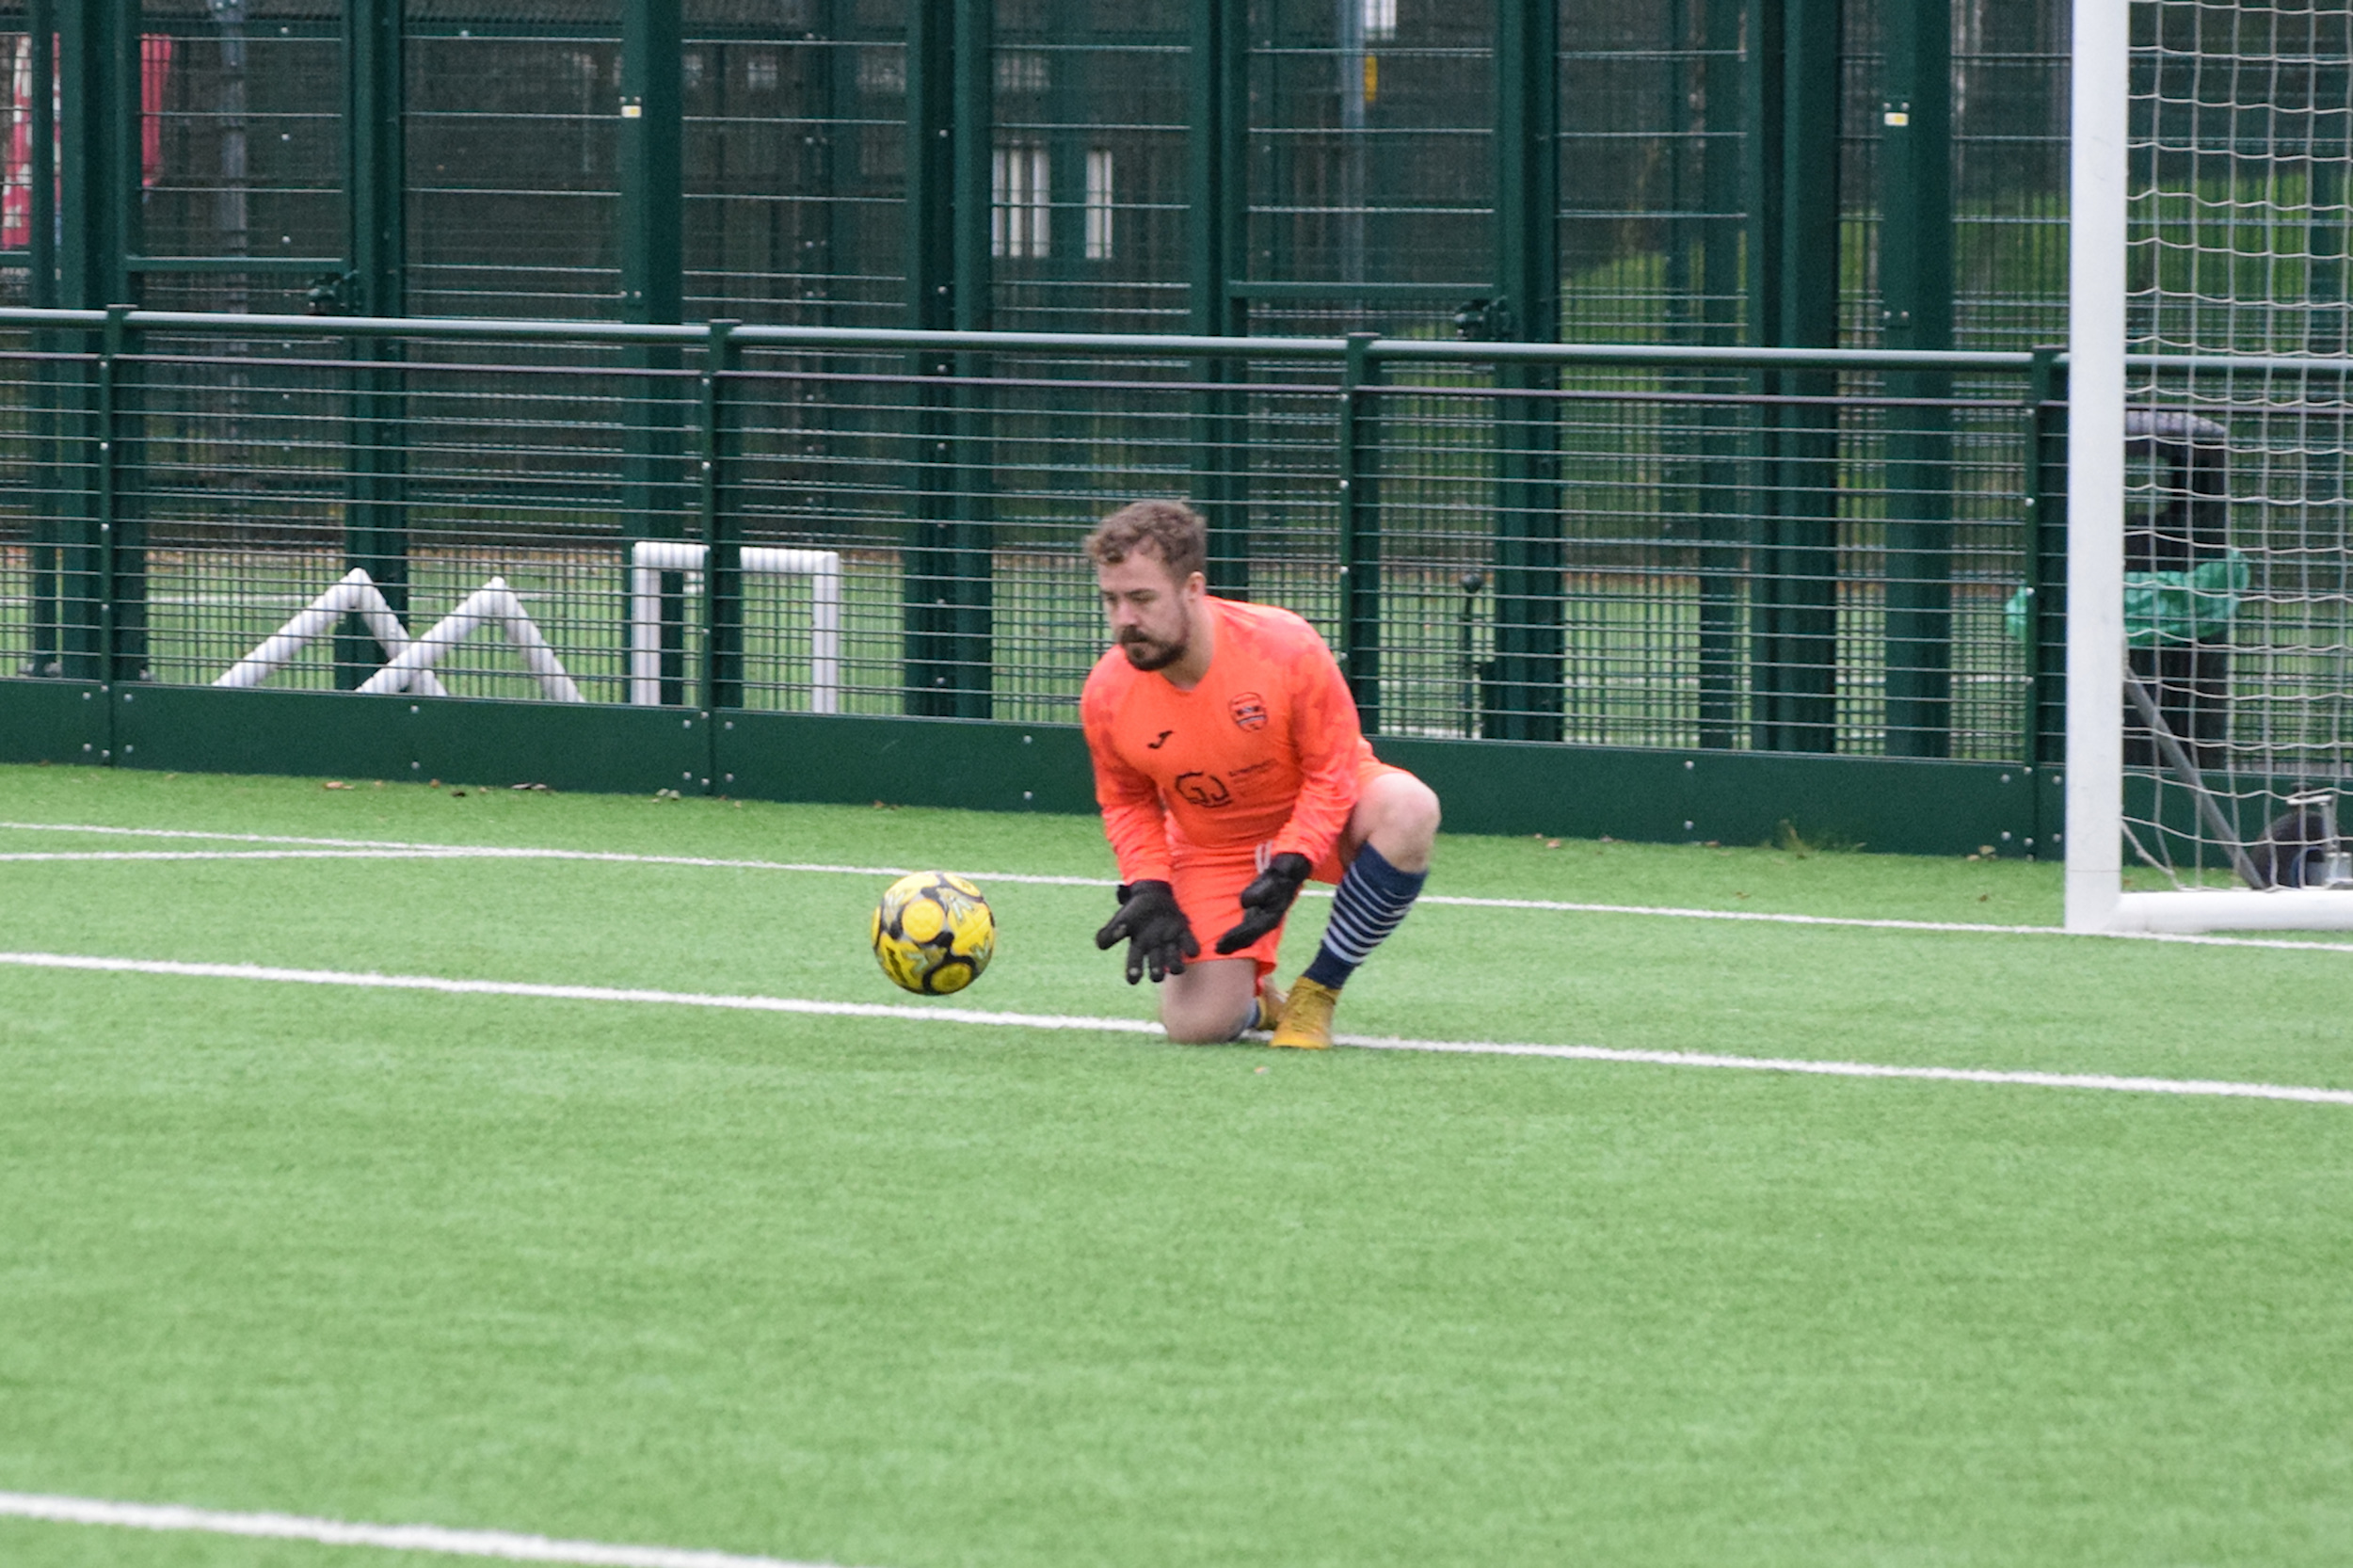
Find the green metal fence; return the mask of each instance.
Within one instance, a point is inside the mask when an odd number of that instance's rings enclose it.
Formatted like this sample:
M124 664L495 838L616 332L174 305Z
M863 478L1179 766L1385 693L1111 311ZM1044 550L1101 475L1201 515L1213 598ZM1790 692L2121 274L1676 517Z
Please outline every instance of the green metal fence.
M1068 722L1102 637L1079 539L1105 512L1139 495L1195 495L1210 517L1229 591L1289 605L1314 620L1339 652L1376 734L2029 761L2038 670L2002 623L2005 601L2034 576L2055 472L2035 453L2051 417L2032 358L1466 344L1421 340L910 334L719 325L709 329L108 312L16 312L2 318L9 445L0 584L21 674L177 686L215 683L355 571L414 637L496 580L511 589L569 684L551 684L493 617L414 681L382 681L392 649L351 603L333 601L323 631L254 682L619 703ZM1948 396L1891 395L1890 380L1933 372L1953 383ZM1502 371L1575 367L1575 387L1531 390ZM1753 390L1769 374L1821 377L1828 394ZM1919 430L1934 426L1938 461L1921 459Z
M15 90L0 105L9 191L0 285L24 303L293 312L305 307L385 314L1118 331L1445 333L1462 312L1484 336L1545 341L2020 350L2053 340L2063 289L2065 6L2046 0L1204 0L1156 8L1107 0L11 0L0 19Z

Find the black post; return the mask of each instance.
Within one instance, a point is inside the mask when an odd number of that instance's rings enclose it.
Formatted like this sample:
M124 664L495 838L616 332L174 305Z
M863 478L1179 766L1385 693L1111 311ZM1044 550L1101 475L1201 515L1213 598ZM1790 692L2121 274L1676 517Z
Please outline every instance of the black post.
M1192 122L1189 153L1190 220L1188 264L1192 331L1200 336L1238 336L1247 332L1247 306L1232 287L1246 272L1247 0L1196 0L1192 61ZM1194 361L1194 380L1212 390L1194 394L1193 413L1193 500L1209 523L1209 586L1225 597L1248 597L1251 539L1247 443L1246 363L1229 357L1205 357Z
M1496 377L1500 392L1539 394L1497 398L1497 510L1494 680L1485 704L1485 733L1494 738L1551 741L1561 738L1564 675L1562 530L1558 409L1545 393L1558 390L1558 371L1550 365L1499 365ZM1509 338L1553 343L1559 335L1557 0L1497 0L1497 280Z
M1762 437L1752 598L1753 736L1757 749L1826 752L1835 749L1837 460L1836 376L1825 371L1795 371L1766 377L1773 394L1788 400L1769 408ZM1755 239L1759 272L1752 303L1771 302L1769 342L1793 347L1835 347L1838 279L1839 0L1758 0L1760 56L1752 77L1761 168Z
M404 62L405 33L402 0L347 0L344 15L346 223L349 273L342 295L347 309L365 316L406 315ZM353 372L347 419L344 539L345 568L365 570L396 616L408 617L409 566L405 491L407 417L403 344L370 335L348 340L348 355L371 367ZM354 689L388 658L360 617L346 615L336 630L333 679L339 688Z
M58 463L57 417L67 384L56 362L44 360L31 374L33 402L28 413L30 503L30 598L27 650L21 673L38 676L59 675L59 552L62 542L60 500L65 475ZM29 168L28 303L39 309L58 305L55 85L56 78L57 0L27 0L31 93ZM66 344L58 333L35 333L34 347L43 353L62 352Z
M1885 0L1887 91L1882 104L1881 281L1884 346L1895 349L1946 350L1953 346L1953 229L1950 124L1950 0ZM1890 410L1886 529L1885 744L1889 755L1938 758L1949 755L1951 721L1951 417L1947 408L1917 405ZM1952 394L1948 373L1892 372L1885 384L1894 397L1937 401Z
M1380 485L1380 428L1383 416L1377 396L1383 369L1369 354L1378 333L1350 333L1343 376L1339 442L1339 562L1342 607L1338 658L1366 734L1380 729L1382 619Z
M985 500L977 473L985 467L982 388L958 384L960 371L980 372L979 364L944 351L921 350L911 358L917 377L910 518L903 559L904 691L909 714L986 717L990 710L992 559ZM918 5L909 11L907 44L909 325L924 331L984 328L988 320L990 15L984 0L955 0L952 5Z
M137 523L136 457L137 400L128 367L118 363L125 330L118 315L106 329L85 332L79 383L58 400L77 424L67 441L75 476L59 496L55 647L56 672L73 680L106 680L144 664L144 549ZM72 309L104 309L136 301L129 262L136 243L141 189L138 139L141 67L136 0L64 0L58 24L61 175L59 303Z
M624 321L640 324L678 324L683 318L681 0L627 0L623 7L617 158L620 192L619 233ZM680 352L671 345L633 345L625 353L622 478L625 537L630 541L679 539L686 534L688 503ZM656 575L661 702L684 702L685 573L664 569ZM632 563L622 562L623 603L628 603Z
M1740 717L1741 657L1738 635L1743 539L1739 417L1733 405L1709 404L1701 416L1705 457L1699 465L1701 543L1699 553L1699 745L1726 750L1735 744ZM1703 153L1702 178L1706 212L1703 243L1704 341L1714 346L1739 343L1742 233L1735 214L1742 205L1742 158L1727 142L1743 125L1742 69L1736 59L1741 38L1742 0L1705 0L1703 39L1707 54L1704 83L1704 129L1710 134Z

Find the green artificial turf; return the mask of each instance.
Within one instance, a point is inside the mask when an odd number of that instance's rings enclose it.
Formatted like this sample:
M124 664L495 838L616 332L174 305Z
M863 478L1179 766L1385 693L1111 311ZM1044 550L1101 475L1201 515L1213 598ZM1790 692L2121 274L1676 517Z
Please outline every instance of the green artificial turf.
M1574 1561L1655 1565L2336 1563L2353 1543L2353 1431L2344 1283L2353 1260L2353 1111L2330 1107L1481 1057L1178 1048L1125 1035L0 968L0 1489L487 1528L871 1565ZM1426 906L1350 987L1342 1027L1392 1034L2347 1085L2353 955L2017 936ZM0 861L0 948L878 1001L894 1000L862 946L878 877L546 860ZM1084 820L623 799L5 768L0 819L1109 877L1096 825ZM1449 839L1433 893L2047 924L2056 912L2050 867L1748 850ZM1028 1012L1142 1016L1149 1003L1088 940L1109 891L997 882L1000 959L961 1003ZM74 1565L426 1563L376 1552L0 1521L0 1562ZM236 847L0 830L0 853ZM1284 972L1305 959L1322 904L1304 905Z

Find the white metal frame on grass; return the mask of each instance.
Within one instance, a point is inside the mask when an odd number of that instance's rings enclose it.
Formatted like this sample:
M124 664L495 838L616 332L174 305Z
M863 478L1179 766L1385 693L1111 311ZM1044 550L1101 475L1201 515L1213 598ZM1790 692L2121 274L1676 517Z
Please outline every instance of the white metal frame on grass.
M345 614L359 615L390 661L408 649L412 639L365 569L355 568L216 680L214 685L228 688L253 688L296 658L304 647L328 632ZM427 669L417 672L410 685L421 695L446 696L437 678Z
M839 552L818 549L748 546L740 549L741 570L746 575L808 576L811 584L810 647L810 709L817 713L840 712L840 661L841 561ZM662 700L662 611L659 574L702 570L709 551L704 543L675 540L647 540L636 543L632 551L630 625L630 701L638 705L659 705Z
M387 655L387 662L357 689L366 695L409 694L438 696L448 695L432 668L455 647L484 625L495 625L504 631L548 699L575 703L585 700L514 590L500 577L492 577L421 636L412 638L365 569L354 568L213 682L223 688L253 688L293 661L312 642L329 633L344 615L358 615Z

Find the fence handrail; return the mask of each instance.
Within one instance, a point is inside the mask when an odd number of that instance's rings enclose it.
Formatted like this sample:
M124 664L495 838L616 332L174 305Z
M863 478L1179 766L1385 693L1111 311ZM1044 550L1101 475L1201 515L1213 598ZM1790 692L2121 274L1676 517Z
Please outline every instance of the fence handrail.
M2034 360L2027 352L1952 352L1719 346L1645 344L1549 344L1376 338L1366 351L1373 359L1437 364L1542 363L1636 367L2025 372ZM898 328L745 325L731 328L732 340L743 348L862 348L911 353L1069 353L1098 357L1344 360L1351 349L1345 337L920 330ZM120 316L129 329L245 336L275 334L454 341L555 342L680 346L709 343L708 326L498 318L394 317L244 314L130 309ZM0 307L0 328L94 329L104 326L108 312Z
M1945 351L1608 343L1543 344L1380 337L1363 351L1374 360L1437 364L1518 363L1610 367L2025 373L2036 363L2033 352L1995 350ZM1345 360L1350 340L1331 337L929 330L744 324L730 328L734 343L744 348L865 348L914 353L1061 352L1107 357ZM320 316L132 310L120 313L129 329L248 336L260 333L454 341L553 342L680 346L709 343L710 327L521 318ZM2353 355L2259 356L2168 352L2127 354L2126 365L2141 370L2353 375ZM109 312L0 306L0 328L96 329L104 327ZM2069 357L2060 350L2053 361L2064 366Z

